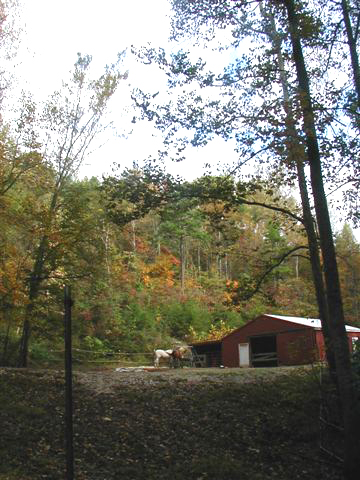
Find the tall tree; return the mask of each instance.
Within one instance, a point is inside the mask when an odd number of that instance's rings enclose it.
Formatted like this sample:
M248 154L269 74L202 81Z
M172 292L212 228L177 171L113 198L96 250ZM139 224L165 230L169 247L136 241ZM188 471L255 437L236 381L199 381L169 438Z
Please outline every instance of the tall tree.
M179 199L177 202L167 206L168 207L161 212L161 219L160 230L162 234L174 239L178 242L178 247L180 259L180 270L181 290L184 294L185 288L186 263L187 257L187 244L189 238L206 239L206 234L204 230L204 217L201 211L197 208L196 201L187 199Z
M165 134L166 146L187 127L188 131L184 141L178 143L179 154L183 149L193 131L191 143L195 145L205 144L216 134L227 140L235 139L239 154L246 159L257 158L260 174L262 165L269 165L274 176L283 172L282 181L292 183L300 172L301 163L287 163L288 151L285 139L289 140L294 121L288 126L289 116L285 107L283 116L279 115L279 105L285 102L280 96L275 74L277 70L271 62L273 51L263 39L263 30L259 29L259 16L252 2L236 2L218 1L214 6L206 2L191 2L183 0L174 0L176 26L182 29L190 24L198 29L199 33L209 41L214 37L213 25L230 29L235 38L231 48L239 47L242 38L250 38L250 46L244 46L247 51L232 67L226 69L223 75L203 73L205 61L191 62L183 51L168 60L164 52L139 52L152 61L156 60L170 77L170 86L181 86L185 92L180 101L169 103L158 110L153 108L151 95L144 95L139 92L135 96L135 103L141 107L144 117L154 119ZM285 1L267 3L276 7L282 27L282 36L287 39L285 53L287 61L286 66L295 100L292 115L301 137L300 145L305 144L305 162L309 164L312 192L319 232L320 244L324 265L327 305L323 305L323 320L329 310L329 325L335 353L337 377L343 403L343 418L347 437L346 462L347 478L354 478L359 448L356 432L359 428L359 417L353 385L333 238L327 201L324 186L324 177L333 178L338 164L334 159L345 158L342 168L352 161L351 145L356 146L353 139L347 136L346 131L336 128L337 119L331 112L337 112L337 96L342 97L331 80L317 84L316 111L313 98L310 93L309 72L314 86L316 79L324 78L322 70L315 62L315 55L325 48L322 33L325 27L318 16L299 2ZM196 79L203 89L209 86L219 88L225 101L218 94L204 102L201 92L190 91L186 86ZM301 42L311 49L313 60L306 67ZM299 156L292 141L293 154ZM319 259L314 249L313 261ZM174 35L182 35L183 31L177 30ZM309 229L313 220L309 216L308 223ZM317 298L324 299L322 292Z
M116 90L120 79L124 77L117 70L117 66L110 67L98 80L89 80L91 57L79 55L76 63L71 81L64 84L62 90L54 94L46 104L40 119L40 124L42 128L42 141L44 148L43 156L51 164L54 171L54 179L51 187L46 211L44 215L43 233L34 252L33 265L29 274L28 302L23 323L22 334L19 352L19 366L27 366L28 345L33 314L42 283L51 273L58 262L54 262L51 237L56 229L61 213L61 196L69 181L78 170L93 140L103 126L101 121L105 113L109 101Z
M315 222L312 213L305 170L306 158L305 146L304 145L296 124L296 115L293 109L288 77L286 72L285 63L282 46L282 38L276 27L275 17L270 7L267 9L261 5L260 9L265 21L265 30L273 46L275 54L277 58L280 80L283 94L283 107L286 117L288 161L290 165L295 165L297 174L297 180L301 199L303 214L303 222L307 236L315 290L319 312L319 318L321 319L326 345L326 352L331 374L335 376L335 358L333 349L332 332L329 322L329 315L318 245Z
M312 189L324 264L324 272L327 291L327 301L330 314L329 316L330 326L333 331L333 339L338 383L342 401L344 426L345 430L345 470L346 478L355 480L358 474L359 466L360 441L358 434L360 427L360 414L352 374L347 336L346 334L341 292L333 237L330 219L324 187L320 153L318 142L312 96L310 90L310 85L302 48L298 14L293 0L285 0L284 4L287 11L291 41L293 50L293 57L296 69L307 150L307 154L310 168Z

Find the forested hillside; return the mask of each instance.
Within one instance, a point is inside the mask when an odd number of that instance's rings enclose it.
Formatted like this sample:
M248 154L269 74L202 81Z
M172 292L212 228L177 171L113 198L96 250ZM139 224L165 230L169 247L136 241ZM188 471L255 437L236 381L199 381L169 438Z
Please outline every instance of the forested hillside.
M360 152L359 121L360 109L359 2L353 0L304 2L299 0L168 0L168 38L162 46L143 42L135 46L129 34L119 45L114 61L94 66L92 52L78 53L71 72L60 74L52 95L44 96L49 86L40 83L56 55L50 48L36 86L45 92L26 91L27 83L18 73L17 49L21 41L22 0L0 0L0 365L23 367L50 364L63 354L64 286L71 286L73 301L73 347L90 358L95 351L110 356L115 352L148 360L155 347L169 348L178 343L218 337L263 313L320 317L330 377L338 396L339 426L344 438L344 475L347 480L358 479L360 443L359 387L355 356L350 352L345 323L360 326L360 246L352 230L359 227ZM122 148L107 154L114 165L113 173L89 179L81 171L89 156L112 137L128 141L134 131L151 133L149 142L140 137L144 153L122 166ZM171 167L202 155L206 166L199 176L192 171L176 176ZM112 2L95 10L114 18L121 15L129 25L138 26L143 9L127 17ZM79 0L82 6L73 14L78 17L60 33L65 38L70 25L80 39L89 6ZM101 22L96 18L94 30L99 47L107 32L98 33ZM143 24L157 30L148 10ZM54 36L50 29L41 42L51 45ZM51 26L59 20L52 14L46 22ZM158 142L155 150L150 148L153 136ZM104 156L97 159L100 165L110 160ZM109 46L97 50L105 57ZM224 150L212 150L213 144L221 145Z
M47 359L50 350L61 350L63 330L63 284L71 284L74 298L74 329L75 345L87 349L98 349L128 352L149 352L155 347L174 343L174 339L186 341L213 336L240 325L265 311L303 316L318 316L303 228L288 215L264 207L274 205L274 193L254 193L251 198L256 205L238 204L233 200L204 199L198 196L169 201L163 199L160 206L141 209L141 198L133 204L126 200L126 188L135 193L134 178L145 178L141 171L125 172L118 180L108 179L103 182L96 179L82 180L67 179L61 192L56 211L51 219L48 202L56 181L56 172L36 156L36 163L30 165L1 197L1 318L2 364L11 364L16 361L19 341L29 300L29 282L41 239L46 235L47 240L38 294L35 301L30 350L34 357ZM337 237L338 255L348 323L358 324L360 247L347 224ZM199 184L220 184L223 178L205 177L192 183L179 183L175 188L186 187L197 196ZM294 199L277 192L276 205L296 212L298 208ZM122 191L123 200L116 202L111 195L114 185ZM4 186L7 172L5 151L2 158Z
M314 287L314 267L321 242L307 192L300 180L305 177L304 166L311 164L304 151L305 137L300 133L293 139L301 109L295 100L290 108L289 99L295 94L293 77L284 75L281 65L291 70L288 49L282 52L276 30L276 11L262 6L256 16L247 12L246 1L242 7L249 21L264 31L256 39L258 50L264 44L273 48L266 56L274 55L280 66L278 85L284 93L275 101L271 72L249 51L247 62L239 60L218 76L205 70L206 62L193 63L190 55L181 51L167 60L164 52L148 49L132 50L141 61L155 63L168 74L169 94L178 87L197 82L202 88L221 87L222 97L210 100L184 90L179 96L181 103L157 104L157 93L150 95L133 88L134 119L156 120L156 127L164 132L164 148L174 147L176 161L189 145L205 145L216 135L235 142L240 164L220 174L211 173L191 181L171 176L164 165L165 150L142 166L116 171L106 178L79 179L78 172L97 135L105 128L108 103L128 75L122 64L122 55L96 79L91 78L91 55L79 55L70 77L45 103L38 104L25 93L14 117L6 118L7 113L1 106L0 159L0 363L4 365L26 365L28 353L34 361L51 360L52 351L62 351L64 285L71 285L74 299L74 345L90 351L150 352L155 347L207 338L215 338L265 312L317 317L319 313L319 293ZM318 113L318 120L325 181L335 190L341 181L335 174L339 154L343 155L344 182L350 185L345 193L347 218L356 222L357 165L349 159L358 147L354 129L348 129L346 135L336 118ZM339 271L346 323L359 325L360 291L360 246L353 234L349 222L334 238ZM206 20L186 2L174 2L173 36L195 35L191 28L193 20L206 24ZM1 2L1 42L3 57L15 55L16 33L12 24L7 25L8 13L16 14L17 2ZM213 17L215 28L232 22L237 14L236 7ZM310 73L315 84L332 85L332 97L326 101L334 103L338 89L330 80L321 80L312 65ZM241 176L241 168L246 159L259 158L254 175ZM321 41L325 34L306 11L302 19ZM11 76L4 69L1 73L1 101L11 87ZM243 17L237 25L239 35L252 36ZM338 67L343 50L339 49L330 67ZM354 109L344 108L350 122L354 122ZM263 94L254 99L254 92L260 93L255 83L262 82ZM252 61L254 78L249 80L246 73ZM325 96L319 87L317 102L325 102ZM345 93L343 103L350 102L350 93ZM277 27L282 31L286 27L280 22ZM238 48L236 37L231 48ZM179 25L181 12L184 24Z

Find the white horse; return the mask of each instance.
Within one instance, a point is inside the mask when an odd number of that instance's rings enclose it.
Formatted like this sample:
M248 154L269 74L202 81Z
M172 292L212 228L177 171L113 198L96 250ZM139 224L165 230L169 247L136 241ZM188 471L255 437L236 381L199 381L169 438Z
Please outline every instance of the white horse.
M172 366L175 368L181 365L181 360L183 356L187 349L186 347L176 347L175 349L163 350L159 349L154 351L155 357L154 364L155 368L159 366L159 362L161 358L170 359L170 366Z
M166 350L156 349L158 350L154 350L155 357L154 362L154 366L157 367L159 366L159 362L161 358L170 359L172 358L173 350L169 349L170 350Z

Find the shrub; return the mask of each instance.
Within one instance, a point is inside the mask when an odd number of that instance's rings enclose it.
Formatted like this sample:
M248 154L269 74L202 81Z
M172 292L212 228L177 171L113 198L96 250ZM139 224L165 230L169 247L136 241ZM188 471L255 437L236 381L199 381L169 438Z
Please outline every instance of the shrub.
M46 363L47 362L52 362L57 360L60 358L56 354L56 352L52 351L47 343L40 341L35 341L31 343L29 350L29 355L30 361L42 362Z
M211 324L211 313L198 303L193 301L190 301L182 303L175 302L163 307L163 313L169 327L169 334L173 337L184 339L189 334L190 326L197 331L208 331Z
M84 348L91 351L98 352L104 352L108 350L108 346L105 345L104 341L100 340L99 338L91 336L85 336L83 340L84 344Z

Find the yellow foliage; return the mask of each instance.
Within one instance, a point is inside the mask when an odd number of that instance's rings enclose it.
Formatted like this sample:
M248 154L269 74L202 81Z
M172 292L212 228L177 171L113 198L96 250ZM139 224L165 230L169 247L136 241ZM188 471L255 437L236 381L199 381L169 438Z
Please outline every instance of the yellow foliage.
M219 340L221 339L230 333L233 329L226 325L224 321L220 319L220 322L216 325L212 324L209 331L208 335L207 340Z
M146 286L150 286L155 283L155 284L162 283L168 287L172 287L174 284L174 277L175 273L173 269L174 263L173 257L168 255L160 255L155 262L149 265L144 266L142 276L143 281Z
M233 329L226 325L226 323L222 320L216 324L212 324L208 333L202 332L198 332L190 325L189 332L189 336L190 340L194 342L199 341L205 341L220 340L230 333Z
M0 267L0 293L5 296L15 305L20 305L26 303L26 295L24 291L24 280L20 274L19 270L19 266L14 259L9 259L4 261Z

